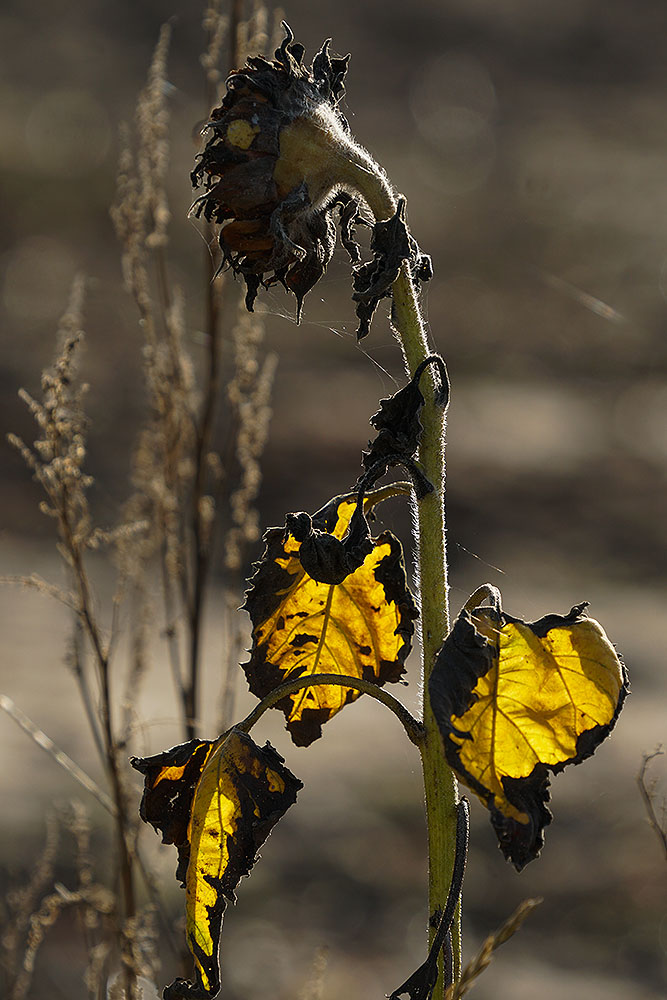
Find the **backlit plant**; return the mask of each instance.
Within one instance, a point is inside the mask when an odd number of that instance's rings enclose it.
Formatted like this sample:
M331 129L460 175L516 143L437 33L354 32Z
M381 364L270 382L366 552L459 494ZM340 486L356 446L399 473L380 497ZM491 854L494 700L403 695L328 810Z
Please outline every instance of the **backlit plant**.
M281 709L294 744L308 747L337 712L366 693L392 710L421 756L428 828L430 945L425 963L390 995L418 1000L463 996L485 959L461 972L460 899L468 842L468 803L457 795L460 780L486 805L503 854L519 870L539 855L548 823L549 775L590 756L613 728L628 690L625 670L600 625L585 614L586 603L528 624L504 611L499 590L485 583L472 594L452 624L449 617L444 511L444 427L450 387L443 358L428 351L419 303L419 284L432 276L431 264L407 229L404 198L397 196L384 172L354 140L338 107L348 59L330 57L327 42L309 65L288 27L273 61L255 56L228 78L225 100L211 113L207 141L191 176L202 190L192 210L216 226L223 262L246 281L249 310L261 288L280 283L296 296L299 319L304 297L326 271L338 234L351 259L359 338L368 334L374 312L383 298L391 299L391 321L404 356L408 381L370 417L376 436L362 456L360 477L315 513L287 513L283 527L270 528L244 603L252 621L253 646L244 668L251 691L261 700L249 716L214 740L195 740L132 764L146 777L141 816L178 848L178 877L186 889L186 937L194 962L193 981L178 979L163 991L166 999L215 997L220 989L218 947L224 908L272 827L295 801L301 784L270 745L260 748L249 735L267 708ZM386 497L406 495L414 507L414 551L420 595L410 594L400 540L388 530L374 537L368 516ZM421 630L422 716L416 719L384 686L401 680L417 622ZM371 227L370 259L366 261L354 235L359 226ZM501 944L530 907L526 905L494 939ZM381 484L380 479L398 467L408 478Z

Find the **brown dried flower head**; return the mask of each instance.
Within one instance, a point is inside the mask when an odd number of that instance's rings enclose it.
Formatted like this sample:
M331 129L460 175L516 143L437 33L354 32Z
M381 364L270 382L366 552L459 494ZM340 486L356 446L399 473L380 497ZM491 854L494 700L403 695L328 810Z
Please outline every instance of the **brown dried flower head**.
M292 31L284 24L286 36L271 62L262 56L249 57L245 66L228 77L226 94L220 107L213 110L208 127L212 133L191 176L195 187L203 183L208 190L194 205L195 214L222 225L219 238L224 263L243 276L247 286L246 304L251 310L260 284L280 282L296 295L299 315L304 296L321 277L333 253L336 235L333 212L337 205L349 213L350 197L335 189L341 186L329 167L330 147L348 135L348 125L336 106L344 90L343 82L349 57L331 58L326 41L309 68L303 64L304 47L293 41Z
M353 238L354 225L362 221L359 199L370 204L369 186L379 193L385 219L396 211L396 201L385 174L368 153L355 142L339 106L349 57L331 57L327 40L308 67L303 63L304 47L295 41L290 28L284 23L285 36L272 61L260 56L249 57L244 67L228 77L226 95L207 125L211 134L191 176L194 187L203 185L206 191L194 204L193 213L219 225L222 265L243 276L247 286L246 305L251 311L259 288L279 282L296 296L298 321L304 297L321 278L333 253L338 222L342 241L354 264L359 265L361 253ZM355 267L355 298L361 323L358 336L364 336L378 299L389 294L390 282L378 281L377 266L367 279L362 267ZM417 244L403 235L406 251L395 258L396 269ZM402 212L396 212L396 224L403 227ZM373 213L378 216L377 205L370 205Z

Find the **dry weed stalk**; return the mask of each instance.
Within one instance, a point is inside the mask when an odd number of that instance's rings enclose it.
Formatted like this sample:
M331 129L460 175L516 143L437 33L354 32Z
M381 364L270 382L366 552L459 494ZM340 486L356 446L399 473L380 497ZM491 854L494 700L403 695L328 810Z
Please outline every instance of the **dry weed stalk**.
M328 947L322 946L316 952L312 964L311 975L301 991L299 995L299 1000L322 1000L328 963Z
M21 394L30 410L41 433L31 448L13 434L9 439L22 455L46 495L40 509L57 524L59 552L68 569L71 589L66 601L74 610L78 624L70 656L96 744L100 750L111 788L118 852L123 922L136 914L133 853L130 841L135 826L127 806L122 764L119 758L111 687L113 650L118 628L119 601L114 599L109 633L101 625L86 562L88 552L111 542L121 543L136 533L136 525L125 523L114 531L100 530L93 525L86 493L93 480L85 471L86 443L88 420L83 407L87 386L79 380L79 355L84 336L82 328L83 280L78 278L74 284L69 305L58 330L59 347L52 369L42 374L42 398L38 401L23 390ZM54 893L45 901L31 926L25 971L31 974L30 955L36 951L44 932L55 920L61 908L71 902ZM83 635L91 652L96 682L94 707L79 638ZM133 994L133 973L131 969L128 974L128 996Z
M165 191L167 148L166 56L169 37L166 27L161 33L146 85L137 102L135 152L127 130L124 134L116 201L111 213L121 245L126 285L137 305L145 339L144 360L150 412L135 452L133 480L136 491L127 509L126 517L151 525L140 544L124 555L135 561L130 571L137 593L146 593L140 582L154 554L159 556L169 661L181 707L185 737L191 739L197 731L202 634L211 566L222 524L230 523L225 539L233 548L227 566L241 566L243 546L258 536L253 505L260 483L259 459L266 439L274 356L260 360L261 320L243 326L249 344L241 345L237 326L234 333L234 366L229 378L224 439L217 448L222 378L222 282L215 279L220 263L211 232L207 229L204 271L206 283L205 352L200 365L194 365L185 346L187 339L182 292L169 281L167 259L169 211ZM215 104L223 75L219 65L227 32L233 39L232 62L239 59L239 39L265 46L268 18L264 6L256 3L250 18L244 22L242 4L234 3L228 19L217 0L207 7L202 21L207 41L202 59L207 110ZM223 480L230 492L229 500L221 495ZM223 659L230 663L235 649Z
M221 68L223 64L223 48L229 29L229 17L223 13L223 0L211 0L203 15L202 24L206 40L206 47L200 58L200 62L204 71L206 92L211 108L216 104L221 88L224 82L224 75Z
M463 970L459 981L448 988L445 995L445 1000L459 1000L469 992L475 981L491 963L494 952L511 938L534 909L543 901L539 898L524 900L500 927L492 934L486 938L477 954Z
M24 1000L30 990L38 953L48 931L66 911L72 911L78 916L90 962L84 978L91 1000L101 995L107 976L107 966L112 954L110 929L117 921L115 894L95 879L90 848L90 824L86 811L80 803L74 802L48 819L46 846L29 885L8 895L8 928L3 937L3 961L8 980L8 1000ZM129 959L124 962L126 982L128 969L133 982L140 974L151 975L155 966L154 947L154 930L143 930L141 934L125 932L122 940L137 942ZM59 883L52 883L56 850L61 828L69 833L74 843L74 866L76 874L76 888L70 889ZM131 927L149 927L152 923L152 913L148 911L132 918ZM54 884L52 890L42 896L47 884ZM130 989L125 996L139 996L136 990Z
M78 784L95 797L107 812L111 815L115 815L115 807L113 802L91 777L63 751L6 695L0 695L0 708L10 716L33 740L37 745L52 757Z
M84 281L77 279L58 333L58 349L53 368L43 375L40 398L21 393L37 424L39 432L32 448L16 436L9 436L45 493L41 510L55 521L59 550L68 570L69 588L64 590L34 576L19 581L56 597L74 612L74 626L65 659L77 682L92 735L110 781L111 799L12 704L11 713L29 734L107 806L115 826L121 904L92 878L86 821L76 810L63 821L77 842L78 885L73 891L53 884L56 821L50 821L45 855L21 894L9 900L11 928L3 937L3 966L13 969L11 1000L22 999L30 988L36 956L45 934L66 909L80 914L89 957L86 982L91 998L105 992L114 953L120 955L121 971L112 988L128 999L140 997L139 977L153 975L155 962L153 911L161 906L154 879L137 853L137 827L127 807L124 782L126 743L135 724L133 703L148 662L150 611L150 566L159 562L170 661L180 699L185 735L196 733L203 616L217 539L231 545L226 594L234 589L245 545L259 534L254 506L261 481L259 464L268 429L275 355L262 356L262 319L238 321L231 335L230 366L223 372L222 281L213 281L220 259L208 247L204 271L206 281L205 356L195 365L189 355L183 293L170 280L167 263L169 208L165 187L169 162L167 60L171 28L163 26L137 107L134 134L123 130L116 200L111 213L120 244L123 279L138 308L149 413L137 441L133 470L134 493L123 510L120 527L111 530L94 525L87 496L92 480L85 468L88 421L83 405L87 386L79 379ZM240 61L239 38L255 49L266 44L268 17L263 4L255 3L250 19L244 20L243 5L235 2L229 17L222 13L223 0L211 0L203 21L207 42L203 60L208 111L217 102L224 42L232 33L232 62ZM118 572L118 586L108 613L101 615L87 565L90 551L109 548ZM122 692L116 662L121 606L130 597L130 657ZM137 870L143 874L153 905L148 911L138 908L136 888ZM236 635L223 659L231 664L239 641ZM226 703L234 693L223 677ZM222 495L223 477L229 494Z
M660 817L656 808L656 797L657 778L647 784L646 776L650 763L656 758L664 755L663 746L658 746L652 753L643 755L642 765L637 776L637 783L646 812L649 824L655 832L661 845L666 860L667 858L667 800L663 799L660 808Z
M260 461L267 440L271 413L271 392L278 359L276 353L270 353L261 361L260 352L263 336L263 325L260 318L243 310L239 314L233 333L235 360L235 372L227 388L227 393L235 426L235 452L240 474L238 481L229 498L231 525L225 539L225 564L231 570L241 569L243 551L246 545L257 540L260 534L258 516L254 507L261 483Z
M25 941L31 918L46 887L53 879L54 865L60 838L60 830L55 812L50 809L46 816L46 830L44 847L27 882L23 886L10 890L6 897L3 916L4 932L0 941L2 952L2 964L11 994L19 974L19 958L21 946Z

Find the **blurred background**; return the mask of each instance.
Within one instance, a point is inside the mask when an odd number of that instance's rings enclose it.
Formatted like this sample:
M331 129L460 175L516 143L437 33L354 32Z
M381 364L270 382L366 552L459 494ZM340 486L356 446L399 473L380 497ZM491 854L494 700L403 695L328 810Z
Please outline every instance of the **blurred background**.
M343 107L354 132L408 199L411 231L433 259L435 276L423 295L432 343L445 356L453 386L448 423L448 526L453 611L484 580L501 587L506 610L530 620L587 599L628 665L633 691L613 736L592 761L553 781L553 824L542 857L519 876L502 861L483 809L475 802L463 924L466 958L525 896L544 896L544 902L475 987L480 999L658 1000L664 993L667 934L664 860L636 788L642 757L667 737L665 660L667 409L667 8L662 0L502 0L292 2L284 13L310 58L326 36L337 53L353 52ZM0 10L1 323L0 426L32 441L34 429L16 390L38 391L40 372L53 358L55 331L76 272L87 275L85 378L89 383L91 502L99 523L113 524L128 493L132 443L145 412L140 336L134 304L123 289L117 244L109 217L117 167L119 124L131 120L161 24L170 18L170 273L186 290L190 353L197 363L203 351L202 236L187 216L197 123L207 116L201 68L201 7L185 0L4 1ZM324 1000L380 997L394 989L424 958L426 861L418 758L389 713L363 700L331 723L324 739L306 752L293 748L274 717L254 737L271 739L306 785L297 805L274 832L255 871L226 915L222 949L224 997L299 996L323 947L329 957L320 995ZM378 400L403 383L401 360L382 306L359 347L346 256L338 249L326 276L306 300L301 327L294 326L294 302L276 288L260 295L268 347L279 355L259 506L262 526L281 523L286 510L313 510L354 484ZM62 663L69 626L66 611L37 593L4 588L0 597L0 687L84 768L99 776L73 682ZM63 773L4 714L0 716L3 767L0 862L4 887L22 883L40 849L47 805L78 792ZM62 581L50 522L38 512L39 492L18 457L2 442L1 574L31 574ZM72 923L56 927L40 954L30 997L82 997L83 951ZM141 703L140 752L156 752L182 739L159 646ZM204 735L214 735L223 626L212 598L208 614ZM174 911L182 899L172 875L176 855L145 831ZM104 814L91 805L100 878L110 874ZM407 543L409 519L395 500L380 515ZM103 559L92 567L101 596L111 591L111 570ZM405 701L418 706L413 662ZM251 704L240 676L239 713ZM160 983L175 974L166 952ZM652 773L665 776L664 757Z

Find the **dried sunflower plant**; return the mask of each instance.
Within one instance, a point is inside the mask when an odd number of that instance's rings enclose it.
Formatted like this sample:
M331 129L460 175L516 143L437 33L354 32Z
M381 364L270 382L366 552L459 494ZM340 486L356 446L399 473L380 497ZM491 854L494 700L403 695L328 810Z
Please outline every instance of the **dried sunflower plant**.
M111 799L98 790L115 820L121 892L118 903L94 884L80 814L68 820L79 851L80 885L60 899L48 894L30 919L30 946L22 955L14 937L6 936L14 965L10 997L24 997L40 935L67 902L83 908L91 935L90 996L107 981L113 942L122 964L108 995L140 997L145 983L156 981L152 911L161 912L161 895L139 849L137 816L125 785L133 715L118 713L111 691L121 597L129 594L136 623L129 686L133 693L143 675L148 641L148 568L158 566L168 659L178 692L185 742L161 753L130 760L145 780L139 815L178 850L177 878L185 889L185 973L163 989L165 1000L215 998L222 984L218 953L224 910L271 830L296 799L302 785L269 742L260 747L250 735L269 708L283 711L293 744L307 748L333 716L365 694L391 710L421 760L428 832L428 930L424 962L390 993L392 998L452 1000L463 996L538 901L527 900L463 967L459 916L469 837L469 806L458 787L463 783L486 807L503 856L519 870L540 855L549 822L549 775L588 758L612 730L627 694L626 671L600 625L586 614L586 603L527 623L505 611L497 587L482 583L452 620L449 613L444 508L444 430L451 389L444 359L428 347L420 304L420 286L432 277L431 262L408 229L405 198L395 191L385 172L354 139L340 109L348 58L334 57L326 41L310 64L286 23L272 59L254 54L266 44L266 15L260 8L245 22L235 2L228 27L217 5L206 12L209 46L204 58L210 114L191 176L196 193L192 210L217 253L206 257L207 356L201 370L188 358L182 296L169 280L165 175L168 163L165 70L169 30L164 28L137 115L136 139L126 136L113 218L122 248L124 276L141 319L150 416L137 444L133 494L119 530L103 533L93 526L86 499L85 422L75 368L80 342L80 286L64 323L60 356L43 383L43 401L27 399L42 433L33 450L16 441L47 495L46 512L55 518L73 586L65 595L77 620L72 662L110 781ZM370 334L374 315L385 300L406 367L406 381L369 419L376 435L362 454L360 475L314 513L296 510L264 534L264 552L249 583L244 605L252 625L252 649L243 669L258 705L235 725L233 699L228 695L220 737L198 737L203 610L213 558L224 552L229 575L239 571L243 546L256 535L253 507L269 414L273 357L262 355L260 322L253 310L264 289L278 283L295 296L298 322L307 296L325 272L339 238L350 258L359 340ZM214 446L221 408L221 288L220 270L243 278L248 316L237 321L232 335L235 363L225 398L226 439ZM86 568L88 549L113 544L121 579L108 630L98 624ZM399 496L412 506L415 595L409 587L401 541L390 531L372 532L373 511L388 498ZM402 679L417 627L420 633L422 710L417 718L386 687ZM40 875L16 908L23 913L48 882L55 835L52 828ZM218 95L220 54L227 27L233 42L233 71ZM367 251L356 238L363 229L371 236ZM235 686L225 668L225 690ZM215 548L226 523L225 544Z
M502 853L519 870L540 854L548 822L549 775L590 756L613 728L628 690L625 669L600 625L585 614L586 603L528 624L504 611L498 588L482 583L452 622L449 617L444 511L444 429L450 389L444 358L429 350L420 307L420 285L432 277L431 263L407 228L405 199L395 192L385 172L354 139L340 109L348 58L333 57L326 41L309 66L288 25L273 59L253 55L227 79L226 93L207 124L207 139L191 177L199 192L192 213L216 228L223 265L245 280L247 309L252 311L262 289L278 283L295 296L297 322L306 296L326 271L338 237L351 258L359 340L368 335L379 303L390 299L392 326L404 356L407 382L369 420L377 434L362 455L360 477L313 514L296 510L264 535L265 547L245 597L254 639L245 671L250 689L261 701L249 715L213 740L196 739L131 764L146 777L140 816L178 848L177 877L186 891L186 939L195 965L192 979L178 978L164 989L165 1000L215 997L221 985L218 951L224 909L273 826L295 801L301 785L269 743L262 748L248 735L269 708L281 709L294 745L306 747L316 741L331 718L362 695L372 696L393 712L422 759L429 855L428 952L424 962L390 996L421 1000L463 997L499 945L508 939L537 902L527 900L462 970L459 914L469 835L469 803L457 790L462 781L487 807ZM404 495L413 507L413 555L418 574L418 596L409 591L400 540L390 531L371 534L372 511L386 498ZM403 677L417 621L421 630L422 713L417 719L384 686ZM370 259L366 259L355 235L361 226L370 228ZM398 467L408 479L392 477Z

